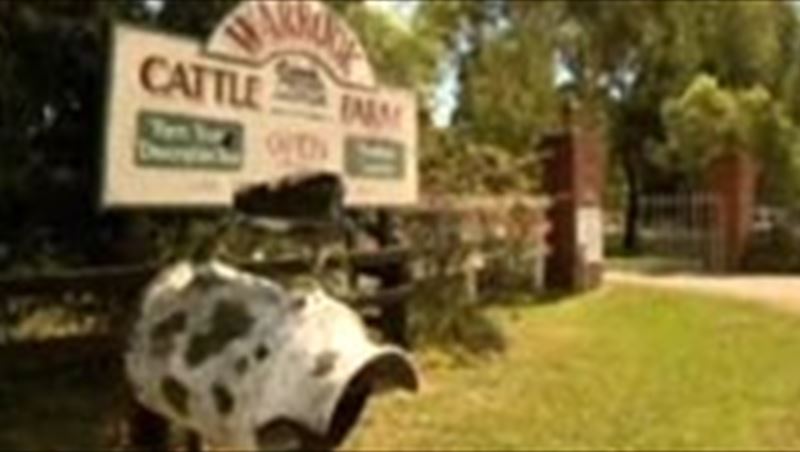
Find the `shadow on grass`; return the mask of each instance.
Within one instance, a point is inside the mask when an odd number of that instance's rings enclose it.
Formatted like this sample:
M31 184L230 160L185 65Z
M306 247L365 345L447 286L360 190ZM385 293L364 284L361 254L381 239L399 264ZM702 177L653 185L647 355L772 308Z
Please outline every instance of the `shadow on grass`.
M114 429L121 419L126 399L124 380L119 354L113 347L100 351L84 347L92 344L78 344L82 347L42 346L0 350L0 360L3 364L0 378L0 450L53 451L84 450L88 451L111 450L118 442L120 433ZM410 307L416 345L433 345L445 351L452 351L458 361L469 362L475 358L504 353L507 347L507 339L502 326L487 313L487 308L496 306L528 309L562 302L569 297L568 293L535 294L518 292L495 296L485 302L470 302L456 292L443 292L437 296L417 297Z
M0 379L0 450L50 451L83 450L89 451L110 450L115 440L112 429L113 419L118 416L123 394L121 367L115 360L108 357L99 357L88 360L83 359L54 361L49 353L32 354L26 349L13 359L9 359L13 353L13 349L5 349L2 373Z
M528 290L497 290L492 293L482 293L479 300L468 301L468 297L456 286L445 288L438 286L433 290L423 291L415 296L411 305L411 332L415 346L431 346L456 355L468 354L478 358L506 352L507 339L502 327L488 311L496 308L513 310L532 309L554 305L576 297L574 292L560 291L540 292Z
M518 290L487 295L482 301L482 304L488 307L530 308L530 307L554 305L575 298L576 294L574 291L560 290L536 291L524 292L526 291Z

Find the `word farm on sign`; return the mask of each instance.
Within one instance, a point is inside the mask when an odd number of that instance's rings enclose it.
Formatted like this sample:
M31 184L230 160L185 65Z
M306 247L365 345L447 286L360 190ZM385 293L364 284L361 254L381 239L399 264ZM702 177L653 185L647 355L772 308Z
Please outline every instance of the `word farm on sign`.
M415 92L379 87L358 36L322 1L263 0L243 2L231 10L203 43L118 23L113 29L103 175L102 205L113 208L230 206L238 189L255 184L272 183L301 174L326 172L341 178L347 207L388 207L414 204L418 198L417 107Z

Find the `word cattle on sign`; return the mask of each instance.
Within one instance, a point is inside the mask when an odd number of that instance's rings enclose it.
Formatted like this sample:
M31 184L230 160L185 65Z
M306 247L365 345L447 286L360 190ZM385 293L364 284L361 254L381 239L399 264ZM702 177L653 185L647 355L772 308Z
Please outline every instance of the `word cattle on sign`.
M347 24L323 3L315 1L244 1L227 15L204 43L120 24L114 26L105 145L103 203L105 207L165 207L230 205L236 190L252 184L276 181L286 176L323 171L338 174L344 182L347 206L395 206L416 203L418 194L416 100L413 92L378 86L363 46Z

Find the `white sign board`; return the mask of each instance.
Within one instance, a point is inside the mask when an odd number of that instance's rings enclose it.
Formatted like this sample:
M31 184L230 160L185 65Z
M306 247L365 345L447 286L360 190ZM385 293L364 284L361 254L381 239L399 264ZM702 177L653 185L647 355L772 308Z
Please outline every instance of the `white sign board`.
M319 1L280 1L243 2L222 21L206 43L123 25L115 25L108 100L102 202L105 207L168 207L229 205L236 190L252 183L273 182L290 175L320 171L339 173L346 188L345 203L352 206L396 206L416 203L418 194L416 99L414 93L377 86L365 52L358 39L340 18Z
M600 207L579 207L577 214L577 243L583 250L585 262L590 263L601 263L603 259L603 232L602 211Z

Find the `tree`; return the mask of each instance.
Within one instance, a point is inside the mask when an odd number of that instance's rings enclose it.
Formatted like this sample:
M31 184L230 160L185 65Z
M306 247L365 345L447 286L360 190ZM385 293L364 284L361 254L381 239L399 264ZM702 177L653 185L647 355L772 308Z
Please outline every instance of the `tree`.
M470 192L531 191L536 189L538 180L535 147L538 137L553 128L558 97L554 85L554 44L552 27L555 7L545 2L531 5L518 2L494 1L426 2L420 6L417 21L424 30L444 48L444 60L447 70L454 72L458 83L458 100L451 127L423 134L423 152L425 180L434 181L437 189L461 190Z
M367 51L371 63L376 72L376 78L382 83L391 86L415 89L422 101L431 95L438 76L438 62L442 49L434 39L430 39L415 21L405 22L394 13L367 7L350 8L344 13L345 17L358 35Z
M579 94L588 104L602 106L609 123L612 158L623 170L627 196L624 247L634 251L638 245L638 206L641 193L668 188L673 183L675 171L665 172L653 159L666 138L661 113L663 101L681 93L698 72L706 72L717 77L724 86L747 87L760 83L769 90L780 85L779 68L787 64L791 54L785 51L795 45L797 21L789 2L738 2L692 1L651 2L644 1L614 2L585 1L581 2L566 2L559 51Z
M157 259L187 252L186 245L210 233L216 215L129 212L109 213L97 211L98 175L108 43L109 22L119 19L203 39L238 0L211 0L200 3L168 0L153 8L138 0L107 2L70 1L44 2L0 2L0 144L0 217L5 220L0 225L0 270L95 265L127 259L136 261ZM426 96L435 80L438 42L412 24L410 29L362 2L337 0L329 2L360 33L380 79L388 83L411 86ZM420 116L428 117L425 108Z
M558 107L558 101L554 83L554 43L546 25L534 11L510 17L509 21L478 47L465 65L461 88L460 103L455 122L456 129L477 143L486 143L505 149L513 155L520 156L533 152L537 136L553 128Z
M664 108L665 123L668 135L667 157L673 165L680 166L685 172L696 177L711 159L725 152L751 152L769 177L763 177L762 198L776 202L791 200L800 194L800 149L797 143L800 133L779 102L761 85L750 88L734 89L721 87L715 78L701 74L692 83L683 94L666 102Z
M110 217L100 221L94 213L96 186L96 138L85 130L99 130L103 79L103 57L104 21L113 16L134 17L137 10L133 4L54 2L45 4L15 3L4 10L4 29L10 40L1 49L3 88L0 92L3 152L0 158L2 171L0 217L15 220L2 222L0 241L10 248L12 260L24 260L35 265L49 261L57 253L65 261L74 261L97 252L108 244L108 236L95 232L114 222Z

